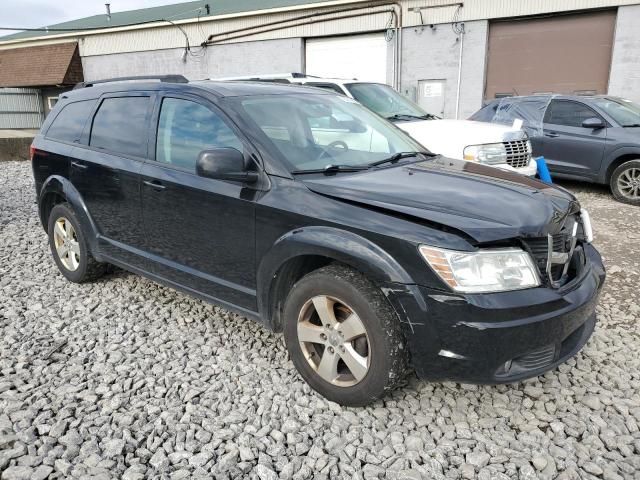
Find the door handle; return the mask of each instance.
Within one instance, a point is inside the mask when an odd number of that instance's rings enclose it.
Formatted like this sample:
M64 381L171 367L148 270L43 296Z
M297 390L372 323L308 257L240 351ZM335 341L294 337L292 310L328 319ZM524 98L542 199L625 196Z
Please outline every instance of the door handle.
M84 164L74 161L72 161L71 164L72 167L84 170L88 168L88 166Z
M152 181L148 180L144 180L146 181L143 181L143 184L152 188L155 190L160 191L166 189L166 186L165 186L160 182L156 180Z
M555 138L559 136L559 134L555 132L549 132L544 134L546 137Z

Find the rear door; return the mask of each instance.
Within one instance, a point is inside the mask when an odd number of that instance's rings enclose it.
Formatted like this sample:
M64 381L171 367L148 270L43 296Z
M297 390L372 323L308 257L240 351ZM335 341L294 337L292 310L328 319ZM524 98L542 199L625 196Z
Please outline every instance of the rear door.
M584 103L572 100L554 99L550 103L545 114L542 135L539 140L536 153L544 156L552 173L559 173L591 179L599 172L603 157L608 128L594 129L582 128L582 122L589 118L601 118L606 125L606 122L600 115Z
M144 243L140 203L140 171L147 154L147 144L152 92L132 92L103 95L99 100L97 108L78 145L72 150L71 175L72 182L79 191L99 231L99 248L103 254L133 266L143 267L145 263L142 254Z
M154 272L163 278L217 299L253 311L257 309L255 299L255 246L254 191L240 182L214 180L196 175L196 159L202 150L218 147L230 147L246 152L246 148L238 131L214 105L197 97L170 94L161 98L154 110L153 123L157 128L152 148L155 152L142 169L142 208L148 249L154 259Z

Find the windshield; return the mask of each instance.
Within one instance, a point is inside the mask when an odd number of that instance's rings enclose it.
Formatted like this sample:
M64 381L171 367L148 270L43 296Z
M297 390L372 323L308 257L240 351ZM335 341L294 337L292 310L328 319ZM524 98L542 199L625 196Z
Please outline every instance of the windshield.
M640 126L640 106L626 99L607 97L609 98L597 98L593 99L594 104L603 110L622 126Z
M385 121L352 99L343 96L327 94L292 94L288 95L268 95L247 97L240 102L247 115L260 129L286 160L291 171L325 168L329 166L365 166L399 152L425 152L424 148L401 131Z
M354 98L369 109L382 116L389 119L396 119L403 116L416 119L436 119L437 117L428 113L420 107L400 94L388 85L372 83L353 83L345 85Z

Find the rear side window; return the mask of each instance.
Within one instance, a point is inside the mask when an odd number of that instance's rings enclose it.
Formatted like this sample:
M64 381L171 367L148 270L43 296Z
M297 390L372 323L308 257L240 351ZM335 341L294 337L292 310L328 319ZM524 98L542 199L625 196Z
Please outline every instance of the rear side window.
M219 115L203 105L192 101L174 98L165 98L162 103L158 124L158 129L156 147L156 160L165 163L195 171L195 166L198 155L202 150L219 147L229 147L242 151L243 149L241 141Z
M52 139L71 143L80 139L83 129L90 114L95 104L95 100L87 100L78 102L70 103L64 106L54 120L47 132L46 137Z
M590 108L581 103L572 101L553 100L550 105L546 113L544 121L550 124L567 126L572 127L581 127L584 120L595 117L600 118L598 114Z
M104 99L94 117L90 141L92 147L104 149L110 152L141 157L146 156L147 148L147 118L149 106L149 97L116 97Z

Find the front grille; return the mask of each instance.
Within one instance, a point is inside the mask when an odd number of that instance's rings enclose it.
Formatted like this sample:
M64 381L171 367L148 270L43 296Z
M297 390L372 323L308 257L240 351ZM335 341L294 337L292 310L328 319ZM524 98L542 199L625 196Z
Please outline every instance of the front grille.
M513 363L519 365L522 369L531 370L536 370L551 364L555 357L556 349L555 345L548 345L523 355L513 360Z
M530 250L536 262L542 279L546 282L550 280L546 272L548 255L548 240L546 237L526 239L525 242ZM552 236L553 248L554 252L566 253L570 252L571 246L571 233L564 230ZM564 265L560 264L556 264L551 266L551 273L554 280L559 280L563 271Z
M529 164L531 153L528 140L517 140L519 141L502 142L506 150L507 160L507 164L514 168L521 168L525 167Z

